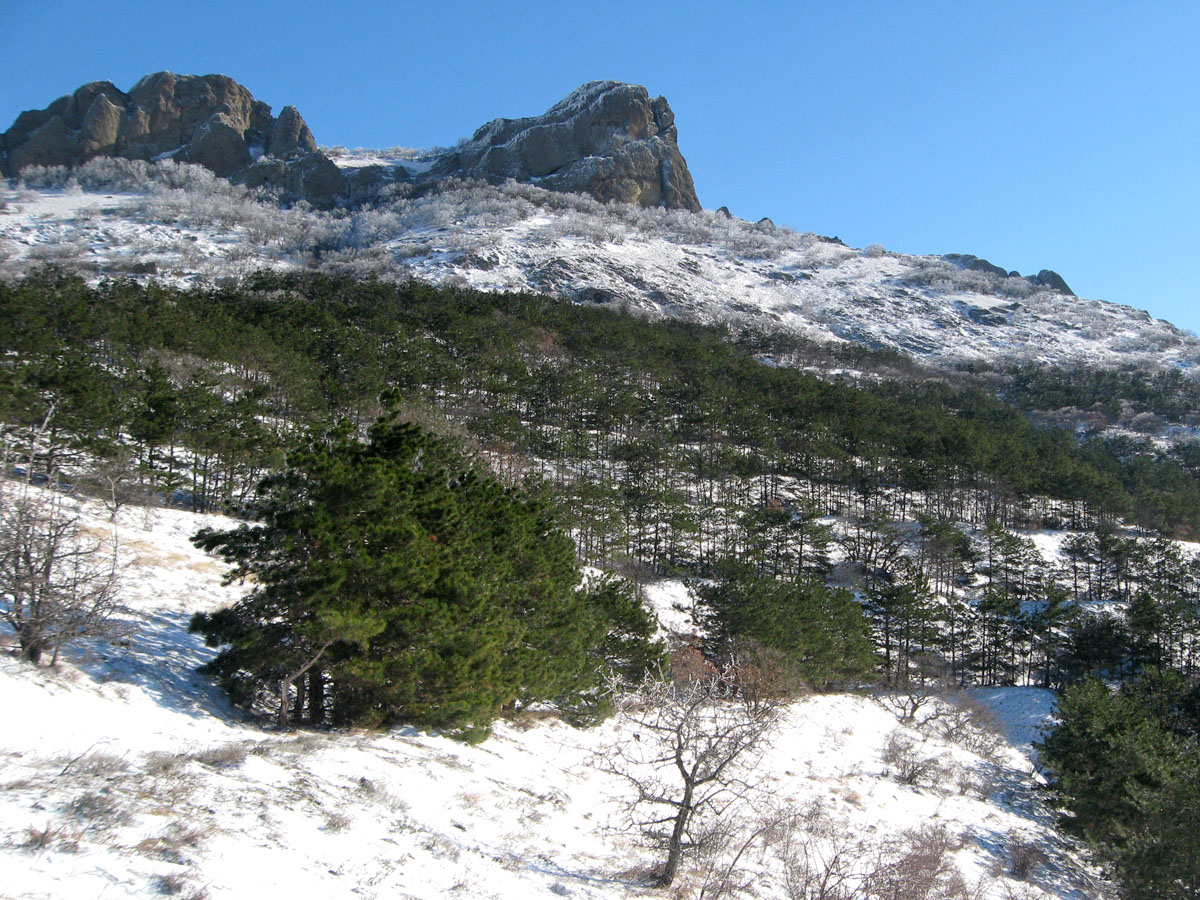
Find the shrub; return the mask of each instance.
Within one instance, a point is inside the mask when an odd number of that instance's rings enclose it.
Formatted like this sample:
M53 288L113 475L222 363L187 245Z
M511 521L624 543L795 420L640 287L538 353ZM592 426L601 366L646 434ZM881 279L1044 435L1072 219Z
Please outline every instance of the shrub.
M216 768L231 768L241 765L245 760L248 754L248 748L244 743L236 742L232 742L215 746L193 753L192 758L201 764Z
M1044 850L1036 843L1028 839L1015 838L1008 843L1007 850L1008 859L1007 874L1021 881L1030 881L1042 865L1046 863L1048 858Z
M910 785L929 785L937 782L942 772L940 758L927 755L925 748L902 729L895 729L888 737L881 754L881 761L890 769L901 782Z

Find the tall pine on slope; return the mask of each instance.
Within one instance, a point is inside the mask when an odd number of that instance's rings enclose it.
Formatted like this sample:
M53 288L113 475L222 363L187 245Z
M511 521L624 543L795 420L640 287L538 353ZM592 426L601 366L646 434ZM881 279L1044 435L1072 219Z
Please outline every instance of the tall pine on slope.
M231 577L255 579L255 589L231 609L194 618L192 627L224 650L207 666L241 703L274 694L282 726L297 713L313 723L380 725L399 721L474 734L504 709L540 699L570 706L593 700L600 683L605 640L611 629L607 604L583 589L572 543L545 502L499 484L446 441L406 422L380 421L363 444L345 425L313 439L289 458L287 469L263 482L253 509L260 523L222 532L202 531L194 541L234 565ZM653 627L643 612L635 642L647 643Z
M721 565L720 579L693 589L701 605L700 623L706 631L705 650L710 658L736 665L748 663L772 678L783 691L804 685L821 687L863 680L877 664L861 608L846 590L836 589L813 577L791 582L760 575L746 566L727 561Z

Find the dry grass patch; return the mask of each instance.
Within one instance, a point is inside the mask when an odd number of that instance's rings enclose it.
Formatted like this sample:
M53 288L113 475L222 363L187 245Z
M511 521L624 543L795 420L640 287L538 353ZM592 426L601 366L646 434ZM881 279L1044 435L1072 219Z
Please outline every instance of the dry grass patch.
M217 745L192 753L191 758L203 765L215 768L234 768L241 765L245 761L250 749L244 742L231 742L225 744Z
M180 865L188 865L187 851L197 851L213 830L213 825L204 826L180 821L171 822L159 835L145 838L132 847L133 851L148 858L157 859Z

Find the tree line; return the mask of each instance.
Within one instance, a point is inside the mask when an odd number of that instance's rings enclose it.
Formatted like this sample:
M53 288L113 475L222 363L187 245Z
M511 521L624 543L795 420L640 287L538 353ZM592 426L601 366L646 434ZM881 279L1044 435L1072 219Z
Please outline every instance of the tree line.
M1035 427L1022 412L983 391L953 387L941 379L844 385L761 360L752 340L743 347L721 328L641 318L533 295L497 294L302 274L262 273L230 287L186 289L116 280L91 289L78 279L50 271L0 288L6 356L0 368L0 412L10 425L41 419L52 402L61 443L53 453L113 456L123 445L135 480L203 508L236 507L273 465L296 429L346 416L364 427L379 416L383 391L429 423L451 423L483 451L535 461L561 488L598 556L620 553L662 570L677 556L716 557L731 549L694 519L698 503L735 517L748 507L769 502L785 484L800 485L813 505L828 514L886 508L897 519L921 512L978 523L1062 517L1079 526L1121 517L1186 536L1200 525L1200 487L1179 455L1148 446L1077 440L1066 430ZM620 525L592 514L598 506L620 508Z

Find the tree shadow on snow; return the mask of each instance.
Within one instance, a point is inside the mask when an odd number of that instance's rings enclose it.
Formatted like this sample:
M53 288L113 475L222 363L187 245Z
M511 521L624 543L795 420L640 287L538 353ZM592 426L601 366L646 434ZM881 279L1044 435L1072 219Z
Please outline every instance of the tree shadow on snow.
M219 688L196 670L215 656L216 651L206 647L201 637L187 633L191 614L179 610L161 609L133 612L130 621L130 634L118 641L83 641L64 649L62 655L98 683L117 683L135 686L163 707L191 717L241 721L248 715L233 705Z

